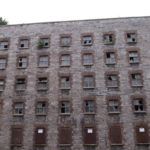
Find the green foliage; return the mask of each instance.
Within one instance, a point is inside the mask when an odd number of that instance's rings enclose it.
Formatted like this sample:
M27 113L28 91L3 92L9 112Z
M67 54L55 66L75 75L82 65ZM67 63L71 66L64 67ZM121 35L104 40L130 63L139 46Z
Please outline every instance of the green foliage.
M37 46L40 50L41 49L44 47L44 42L40 39L37 44Z
M7 25L8 23L8 21L7 21L1 17L0 18L0 25Z

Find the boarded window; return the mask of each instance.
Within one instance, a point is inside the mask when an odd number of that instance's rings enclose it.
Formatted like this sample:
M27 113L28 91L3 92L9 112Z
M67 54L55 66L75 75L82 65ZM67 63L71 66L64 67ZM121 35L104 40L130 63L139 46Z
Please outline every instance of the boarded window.
M117 125L111 125L109 131L109 133L111 144L117 144L115 145L119 144L122 144L122 136L121 127L118 123Z
M148 128L146 124L142 124L140 125L136 125L135 130L136 136L136 140L137 144L144 144L149 143L149 141Z
M60 127L59 130L59 136L58 134L59 142L58 140L59 144L71 144L72 140L72 131L70 127Z
M23 141L23 129L19 127L13 127L12 129L11 140L11 144L14 145L21 145Z
M83 134L84 138L84 144L88 144L86 145L92 144L96 144L96 130L94 126L89 126L91 127L84 127L84 136Z
M46 132L46 128L44 127L37 127L35 131L35 145L41 145L46 144L46 134L47 136Z

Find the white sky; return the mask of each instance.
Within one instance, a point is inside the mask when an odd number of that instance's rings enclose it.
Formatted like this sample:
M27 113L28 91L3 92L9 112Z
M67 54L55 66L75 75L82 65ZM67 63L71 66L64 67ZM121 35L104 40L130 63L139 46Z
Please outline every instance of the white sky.
M150 16L150 0L0 0L0 17L2 17L8 20L9 24L27 23L40 22L61 21L72 20L91 19L110 18L123 17L144 16Z

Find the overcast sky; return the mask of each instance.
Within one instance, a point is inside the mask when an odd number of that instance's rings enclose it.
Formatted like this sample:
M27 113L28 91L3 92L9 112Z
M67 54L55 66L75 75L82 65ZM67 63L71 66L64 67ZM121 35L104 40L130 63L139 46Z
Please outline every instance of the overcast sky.
M9 24L27 23L40 22L63 21L70 20L93 19L108 18L124 17L143 16L150 16L150 0L1 0L0 3L0 16L8 20Z

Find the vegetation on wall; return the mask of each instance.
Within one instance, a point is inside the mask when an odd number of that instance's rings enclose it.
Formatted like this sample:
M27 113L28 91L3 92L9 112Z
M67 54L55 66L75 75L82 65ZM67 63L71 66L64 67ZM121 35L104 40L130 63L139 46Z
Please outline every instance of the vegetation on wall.
M8 23L9 22L1 17L0 18L0 25L7 25Z

